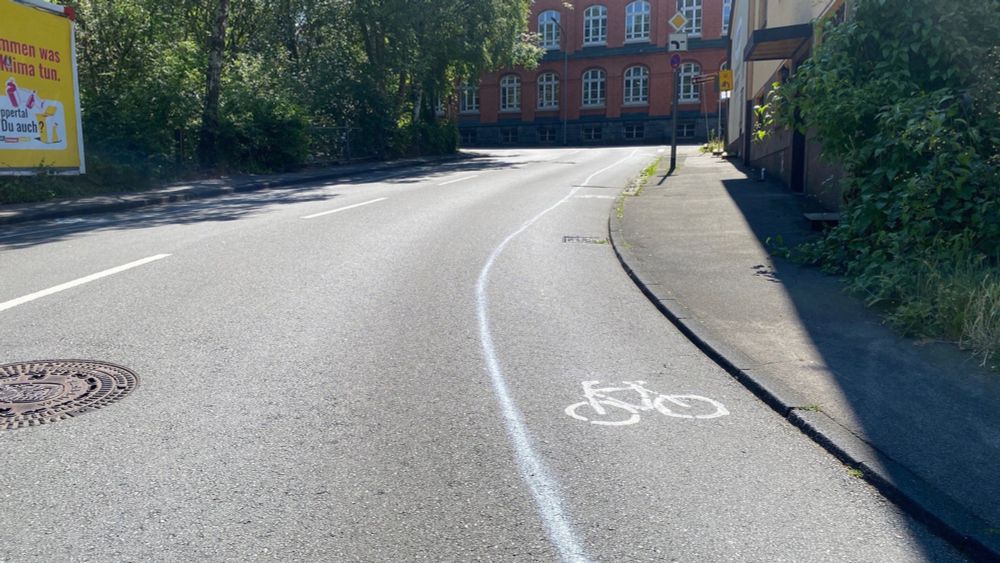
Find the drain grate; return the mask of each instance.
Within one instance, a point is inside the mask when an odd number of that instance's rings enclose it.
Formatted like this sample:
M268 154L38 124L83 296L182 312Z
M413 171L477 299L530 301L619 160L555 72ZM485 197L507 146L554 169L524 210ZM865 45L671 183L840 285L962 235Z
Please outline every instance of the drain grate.
M565 243L602 244L607 244L607 238L588 236L563 236L562 242Z
M0 430L15 429L58 421L106 406L126 396L138 383L138 375L125 368L112 364L83 360L44 360L0 365Z

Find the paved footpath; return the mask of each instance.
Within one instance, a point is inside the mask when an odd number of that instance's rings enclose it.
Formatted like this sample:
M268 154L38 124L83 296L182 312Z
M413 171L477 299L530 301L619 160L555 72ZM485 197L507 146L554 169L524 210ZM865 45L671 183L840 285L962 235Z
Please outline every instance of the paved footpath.
M858 299L846 294L838 279L768 254L767 240L780 240L790 247L815 235L802 213L811 203L774 182L755 182L731 162L685 149L678 172L668 177L663 169L638 197L625 198L624 217L611 213L611 239L624 265L649 298L708 354L784 416L848 464L858 467L874 485L969 553L987 561L1000 556L1000 375L980 367L976 359L947 343L914 341L898 336Z

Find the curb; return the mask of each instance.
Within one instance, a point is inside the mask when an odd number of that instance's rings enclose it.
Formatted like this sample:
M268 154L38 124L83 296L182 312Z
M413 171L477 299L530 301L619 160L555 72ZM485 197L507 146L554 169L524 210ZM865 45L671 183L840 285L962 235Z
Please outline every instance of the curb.
M989 535L992 526L906 467L885 455L824 413L810 409L800 394L772 376L752 368L752 364L747 357L720 340L700 322L661 285L649 282L633 265L638 263L631 251L626 247L621 221L612 207L608 222L609 241L622 267L639 289L672 324L701 351L772 409L843 463L861 471L864 479L889 500L975 561L1000 561L1000 534Z
M238 193L245 193L335 179L359 173L387 171L416 167L427 164L456 161L474 158L474 156L461 154L444 157L406 160L378 164L369 168L349 170L332 170L307 176L266 179L248 182L243 184L214 186L196 185L171 191L169 187L157 192L95 196L95 199L104 197L110 200L76 204L72 201L63 202L66 207L56 207L59 203L42 203L54 207L33 209L4 216L0 210L0 225L10 225L35 221L134 209L148 206L216 197Z

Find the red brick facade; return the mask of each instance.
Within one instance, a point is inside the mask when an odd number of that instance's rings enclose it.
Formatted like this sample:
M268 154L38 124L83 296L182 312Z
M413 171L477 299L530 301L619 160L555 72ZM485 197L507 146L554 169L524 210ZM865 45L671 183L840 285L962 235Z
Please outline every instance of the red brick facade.
M677 11L678 3L701 6L701 37L690 33L688 51L680 53L683 63L696 63L702 73L716 73L727 58L728 38L722 34L723 0L646 0L650 9L650 30L648 38L626 41L626 8L633 0L587 0L570 2L576 9L567 9L562 0L534 0L530 21L530 31L538 32L539 14L551 10L559 12L561 31L558 48L548 51L536 70L517 68L483 75L479 87L479 111L459 114L459 123L464 144L557 144L568 143L660 142L669 137L673 76L667 39L674 30L668 21ZM717 126L718 96L713 82L698 87L698 101L678 104L678 122L684 137L703 138ZM584 45L584 13L592 5L603 5L607 11L607 37L605 45ZM626 68L643 65L648 71L648 96L646 103L624 104ZM606 99L602 106L594 108L583 107L582 75L591 68L604 70ZM551 71L559 80L558 109L538 110L537 77ZM500 79L513 74L520 78L521 102L519 111L500 111Z

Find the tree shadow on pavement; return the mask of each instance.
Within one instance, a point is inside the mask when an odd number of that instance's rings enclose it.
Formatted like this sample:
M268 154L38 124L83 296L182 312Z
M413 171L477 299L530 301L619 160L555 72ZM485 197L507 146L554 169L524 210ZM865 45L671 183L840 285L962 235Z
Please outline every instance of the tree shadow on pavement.
M350 187L373 183L401 185L428 182L441 175L465 172L479 172L520 167L497 159L482 157L449 162L428 164L402 169L361 171L341 177L320 180L310 179L308 174L300 174L302 182L294 185L249 191L245 188L255 181L250 177L205 182L205 186L233 185L238 186L236 193L158 204L129 210L74 216L5 226L0 233L0 249L19 249L68 239L81 234L106 231L153 228L157 226L236 221L263 213L270 207L333 200L344 194L331 191L331 186Z

